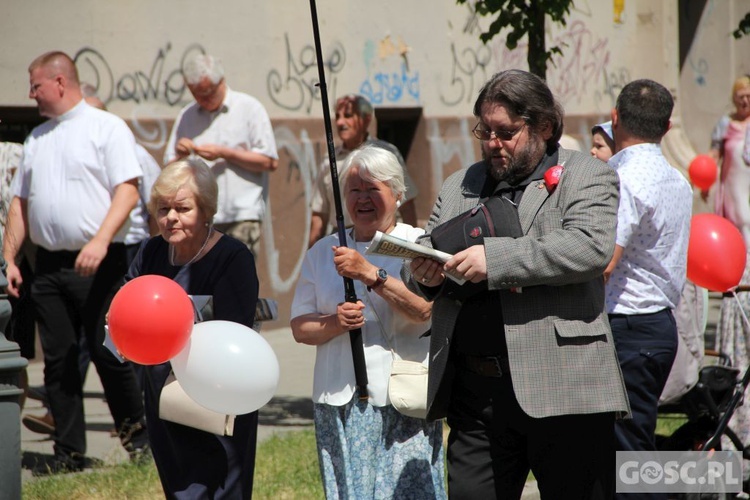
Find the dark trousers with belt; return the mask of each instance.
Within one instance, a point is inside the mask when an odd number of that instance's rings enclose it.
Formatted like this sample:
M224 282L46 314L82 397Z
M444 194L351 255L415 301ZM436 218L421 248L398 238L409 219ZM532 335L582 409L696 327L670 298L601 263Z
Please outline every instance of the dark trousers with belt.
M78 252L66 251L51 252L39 247L36 262L36 275L31 294L35 307L45 364L44 377L51 412L55 422L55 454L64 457L84 454L86 450L85 426L83 400L83 383L79 366L79 334L85 335L92 360L100 377L108 404L117 428L121 429L123 424L143 422L144 414L142 398L131 363L122 364L103 346L104 334L104 317L125 273L126 251L124 244L110 244L107 254L93 277L82 277L73 270Z
M615 429L618 451L652 451L656 449L655 440L658 400L664 388L676 354L678 340L676 324L671 310L666 309L655 313L636 315L611 314L609 318L617 353L627 390L631 408L632 419L618 420ZM666 498L666 494L638 494L637 498ZM636 498L635 495L622 495L622 498Z
M491 377L459 368L455 376L447 420L450 430L447 453L450 497L454 499L520 499L530 469L535 474L542 498L609 499L614 495L615 465L614 436L614 413L606 413L554 416L545 418L532 418L521 409L512 386L511 376Z

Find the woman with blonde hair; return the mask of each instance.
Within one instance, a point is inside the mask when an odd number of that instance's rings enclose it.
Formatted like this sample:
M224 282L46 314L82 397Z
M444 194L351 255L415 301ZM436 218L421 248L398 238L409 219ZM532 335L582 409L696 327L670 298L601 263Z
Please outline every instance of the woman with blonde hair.
M746 138L750 121L750 76L744 75L735 80L732 90L732 99L735 109L732 113L722 116L717 123L712 133L710 154L720 166L719 182L715 202L715 211L735 224L740 230L747 245L750 246L750 166L743 158L743 151L748 144ZM703 193L704 199L708 193Z
M233 321L252 328L259 288L253 255L243 243L213 229L213 218L217 209L218 188L212 172L201 160L180 160L166 166L152 187L149 211L156 220L160 234L143 243L125 279L151 274L164 276L176 281L189 295L213 296L213 319ZM244 498L251 498L252 491L258 416L257 412L236 416L233 436L222 436L159 419L159 402L161 391L171 371L170 362L145 367L145 409L151 447L165 494L169 498Z

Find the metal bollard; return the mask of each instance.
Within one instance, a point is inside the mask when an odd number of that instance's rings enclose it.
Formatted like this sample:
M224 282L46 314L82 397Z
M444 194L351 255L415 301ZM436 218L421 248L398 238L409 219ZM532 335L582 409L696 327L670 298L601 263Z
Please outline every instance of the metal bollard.
M26 368L28 361L21 356L18 344L7 340L4 333L11 315L11 307L6 295L0 295L0 500L15 500L21 498L21 441L19 396L24 392L19 386L21 370ZM7 284L4 275L0 274L0 288Z

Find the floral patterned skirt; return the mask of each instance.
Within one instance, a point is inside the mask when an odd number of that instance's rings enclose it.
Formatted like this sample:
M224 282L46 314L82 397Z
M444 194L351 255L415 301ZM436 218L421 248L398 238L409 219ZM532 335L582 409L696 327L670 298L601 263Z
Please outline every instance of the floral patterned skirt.
M344 406L335 406L314 403L314 417L319 461L326 497L330 499L446 499L444 457L442 441L442 421L431 422L402 415L391 406L375 407L364 401L355 398Z

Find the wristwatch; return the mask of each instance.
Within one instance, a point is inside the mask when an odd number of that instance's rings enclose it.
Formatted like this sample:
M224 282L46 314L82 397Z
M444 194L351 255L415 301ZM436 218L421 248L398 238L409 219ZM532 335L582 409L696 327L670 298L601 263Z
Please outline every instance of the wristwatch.
M382 268L379 268L376 273L376 282L371 285L367 287L368 291L375 289L383 285L388 278L388 274L386 270Z

